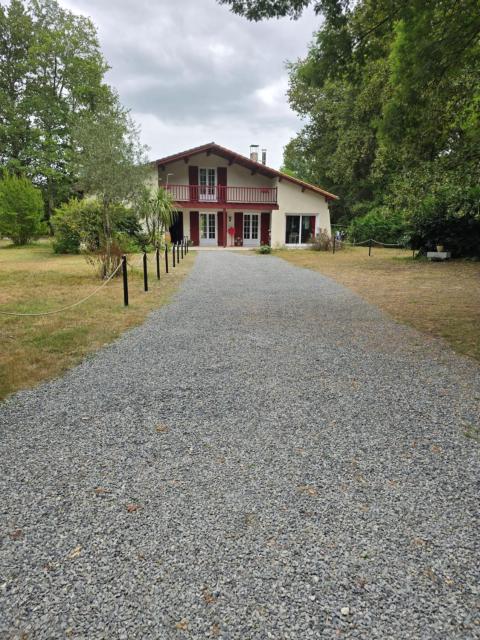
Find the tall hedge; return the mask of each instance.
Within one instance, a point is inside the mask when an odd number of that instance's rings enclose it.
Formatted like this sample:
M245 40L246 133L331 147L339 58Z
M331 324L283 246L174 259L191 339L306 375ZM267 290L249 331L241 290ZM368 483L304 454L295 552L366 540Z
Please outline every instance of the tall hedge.
M10 238L15 245L22 245L27 243L33 238L46 231L42 221L44 210L44 206L41 193L27 178L7 175L0 180L0 235Z

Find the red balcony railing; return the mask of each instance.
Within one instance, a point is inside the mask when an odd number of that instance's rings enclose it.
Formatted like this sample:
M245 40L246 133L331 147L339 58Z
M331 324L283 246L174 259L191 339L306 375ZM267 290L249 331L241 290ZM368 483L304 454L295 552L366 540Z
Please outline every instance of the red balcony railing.
M269 204L277 205L277 187L259 187L215 186L201 186L168 184L166 188L172 195L176 202L201 202L224 203Z

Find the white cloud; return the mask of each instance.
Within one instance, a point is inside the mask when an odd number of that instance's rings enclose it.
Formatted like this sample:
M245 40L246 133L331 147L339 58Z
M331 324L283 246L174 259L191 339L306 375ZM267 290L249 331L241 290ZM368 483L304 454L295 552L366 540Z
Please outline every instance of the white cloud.
M142 140L152 148L151 157L158 157L213 140L240 153L247 153L250 143L256 143L269 149L269 165L280 167L284 146L300 127L301 123L289 108L285 95L287 84L285 62L303 56L318 20L310 10L300 21L280 20L253 23L233 14L214 0L160 0L155 3L148 0L118 0L114 3L104 0L60 0L62 5L91 17L97 26L104 56L112 67L108 74L108 80L118 91L122 100L142 127Z

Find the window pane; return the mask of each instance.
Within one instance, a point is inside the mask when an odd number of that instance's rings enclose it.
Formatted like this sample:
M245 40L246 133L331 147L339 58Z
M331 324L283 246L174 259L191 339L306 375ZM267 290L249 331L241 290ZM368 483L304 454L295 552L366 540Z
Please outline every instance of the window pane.
M252 215L252 229L251 238L254 239L258 239L258 215Z
M302 216L301 233L301 243L305 243L309 240L311 235L310 226L310 216Z
M200 217L200 234L201 238L206 239L207 237L207 218L205 214L201 214Z
M250 237L250 214L244 214L244 221L243 219L244 227L244 231L243 236L244 234L244 239L249 239Z
M200 185L205 185L207 184L207 180L206 169L202 169L202 167L199 171L199 181Z
M209 238L211 239L215 239L215 214L208 214L209 222Z
M286 216L286 238L285 240L286 244L298 244L300 239L299 237L300 227L300 216Z

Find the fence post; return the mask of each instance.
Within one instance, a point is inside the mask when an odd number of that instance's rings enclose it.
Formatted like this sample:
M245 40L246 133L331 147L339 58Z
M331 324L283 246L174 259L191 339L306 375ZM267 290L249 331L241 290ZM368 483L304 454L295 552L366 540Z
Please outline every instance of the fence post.
M159 247L157 244L156 251L156 263L157 279L160 280L160 252Z
M184 257L184 245L183 238L181 242L180 241L181 256L182 260Z
M185 238L186 244L186 251L188 254L189 250L189 244L188 237Z
M334 234L333 239L333 254L335 254L336 246L336 238Z
M370 239L369 242L369 258L371 255L372 243L372 239Z
M175 267L176 265L175 247L174 243L173 245L172 243L172 266Z
M143 266L144 286L144 291L148 293L148 284L147 263L147 254L148 253L144 252L143 257Z
M177 262L179 265L180 261L180 243L177 243Z
M167 275L169 271L168 260L168 247L169 246L165 245L165 272Z
M123 254L122 259L122 266L123 284L124 302L124 306L128 306L129 304L128 289L128 285L127 262L127 256Z

